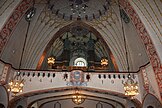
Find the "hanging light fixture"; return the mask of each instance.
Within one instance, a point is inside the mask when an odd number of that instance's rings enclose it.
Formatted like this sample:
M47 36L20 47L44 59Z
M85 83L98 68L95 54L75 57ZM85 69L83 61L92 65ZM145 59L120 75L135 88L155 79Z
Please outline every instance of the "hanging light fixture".
M132 98L137 95L139 94L138 87L138 82L135 82L132 77L130 73L128 74L128 78L126 82L124 84L123 82L125 93L126 96L130 96ZM122 14L122 8L121 10L120 5L119 3L119 8L120 16L122 27L123 36L125 49L126 53L125 52L126 55L127 69L129 73L129 65L128 54L127 50L126 37L124 31L124 27L122 19L123 15ZM118 0L118 4L119 2L119 0Z
M13 78L14 79L11 79L8 85L8 91L12 93L13 95L11 96L16 96L18 93L23 92L24 82L24 78L23 80L21 76L20 73L21 75L20 71L22 63L23 55L24 52L27 39L27 37L29 29L31 18L34 16L35 12L34 4L33 3L33 7L29 9L26 13L26 14L25 18L28 23L28 25L26 33L24 42L22 51L20 60L18 72L16 74Z
M48 65L52 66L55 62L55 58L53 56L49 56L51 57L48 57L48 62L47 60Z
M8 90L9 92L10 90L13 94L13 96L16 96L16 94L22 92L23 90L24 83L24 79L22 79L19 73L19 71L16 76L15 74L15 77L10 81L8 85L9 85Z
M88 7L84 1L85 0L73 0L73 2L74 3L70 4L71 10L73 14L77 14L80 18L81 15L86 13L86 8L88 8Z
M103 66L107 66L108 64L108 60L106 58L102 58L101 61L101 65Z
M47 58L47 62L50 67L54 65L55 61L55 57L53 55L53 45L51 48L51 52L49 53L51 53L49 57Z
M135 96L139 94L138 89L138 84L136 81L135 83L131 76L129 73L128 78L127 80L124 84L125 95L129 96L133 98Z
M76 104L78 105L83 103L84 102L86 97L80 94L78 90L76 90L72 97L72 101Z

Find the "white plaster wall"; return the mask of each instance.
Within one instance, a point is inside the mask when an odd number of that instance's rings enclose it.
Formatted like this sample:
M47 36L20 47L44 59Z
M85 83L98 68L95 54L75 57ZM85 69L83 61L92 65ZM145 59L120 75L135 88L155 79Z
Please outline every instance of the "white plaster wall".
M96 73L92 73L91 79L88 83L87 86L90 87L98 89L102 89L110 91L117 92L124 94L125 93L123 87L123 83L127 81L127 78L128 74L124 74L120 74L121 78L119 80L118 75L118 74L111 73L107 74L106 75L107 78L109 74L111 75L111 79L108 78L104 79L103 76L105 74L101 74L102 78L103 79L99 79L98 76L98 74ZM134 97L136 98L140 101L142 102L141 95L141 94L138 95ZM135 83L137 81L139 83L138 75L137 74L133 74L135 75L135 80L134 78ZM124 75L125 75L126 78L125 79L121 77ZM113 75L117 76L116 77L114 80ZM140 89L140 85L138 91L141 92Z
M139 89L139 93L141 97L140 96L141 100L143 100L146 94L146 93L145 89L143 85L144 85L144 81L142 75L142 73L140 72L138 73L139 83L140 81L139 86L140 86Z
M66 85L66 81L63 80L63 74L62 72L55 74L57 75L53 78L52 74L54 73L51 73L51 77L48 78L47 75L47 73L45 77L42 77L42 72L40 77L36 76L38 75L38 72L37 72L35 77L29 76L30 77L25 76L23 77L25 80L24 92L23 93L29 92L33 91L42 90L53 88L56 88L68 86Z
M23 76L22 77L25 81L24 85L25 85L23 89L23 93L26 93L34 91L50 89L54 88L65 87L71 86L72 85L67 85L70 81L69 76L70 78L70 74L68 71L68 79L65 81L63 78L63 74L64 76L65 72L55 72L55 76L54 78L53 75L54 72L50 72L36 71L25 71L25 76ZM121 78L119 80L118 75L118 74L111 73L113 74L107 73L107 75L105 72L106 78L106 79L103 78L103 74L101 74L101 79L98 78L98 74L100 73L90 73L91 77L91 80L88 82L86 79L85 82L86 84L83 86L93 88L106 90L114 92L116 92L124 94L124 91L122 82L125 82L127 79L127 75L129 74L124 74L126 78L124 80L122 77L124 75L120 74L121 76ZM142 102L140 94L135 97L136 98ZM139 82L137 74L135 74L135 78L134 80ZM52 75L49 77L47 77L48 72L49 73ZM108 78L108 76L109 74L111 75L111 79ZM115 77L117 78L113 78L113 75L117 76ZM33 73L35 73L35 75L33 78ZM40 73L40 75L38 78L38 73ZM45 75L43 78L43 73L45 73ZM28 75L29 72L30 74L30 76L26 76ZM21 74L21 75L23 74L23 70ZM84 77L86 77L85 75Z
M143 43L142 42L136 31L136 28L135 30L134 26L131 21L127 24L124 22L123 21L125 31L126 39L127 51L129 56L128 60L129 62L130 70L138 71L140 67L148 63L149 61L149 59L147 55L146 50Z

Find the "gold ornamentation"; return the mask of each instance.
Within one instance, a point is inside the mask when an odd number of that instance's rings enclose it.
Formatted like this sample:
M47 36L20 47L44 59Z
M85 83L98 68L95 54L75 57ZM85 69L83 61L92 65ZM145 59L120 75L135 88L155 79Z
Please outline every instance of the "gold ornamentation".
M76 92L72 97L72 101L76 104L78 105L83 103L84 102L86 97L80 94L79 91L74 91Z
M125 95L130 96L132 98L135 96L139 94L138 89L138 84L139 83L135 82L134 81L129 74L128 79L124 84Z
M18 76L19 72L9 83L8 85L8 89L9 93L11 91L13 94L13 96L16 96L17 93L23 92L24 80L20 78L22 77L19 75Z
M55 62L55 58L53 56L49 56L51 57L48 57L48 61L47 62L49 66L50 64L50 66L54 64Z
M108 64L108 60L106 58L102 58L101 61L101 65L103 66L107 66Z

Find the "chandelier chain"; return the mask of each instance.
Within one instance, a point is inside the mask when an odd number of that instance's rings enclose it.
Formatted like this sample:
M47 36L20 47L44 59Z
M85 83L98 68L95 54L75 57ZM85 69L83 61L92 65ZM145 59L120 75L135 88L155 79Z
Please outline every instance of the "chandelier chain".
M8 91L12 93L12 96L16 96L18 93L23 92L24 83L24 79L22 79L20 73L21 75L20 70L22 66L22 64L24 53L27 40L27 38L29 30L31 18L34 16L34 7L31 7L33 8L31 8L26 12L25 17L26 21L28 22L27 25L28 23L27 27L23 43L22 50L20 55L20 59L19 64L18 71L16 71L16 75L12 78L8 84ZM34 6L34 2L33 5Z
M130 96L133 100L134 96L135 96L139 94L138 89L138 84L136 81L135 83L131 76L129 70L130 70L129 66L128 53L126 40L126 36L124 30L124 25L122 19L122 12L121 14L122 9L121 9L119 0L118 1L119 8L120 16L121 23L123 36L125 51L126 56L127 70L129 74L128 73L128 78L126 82L123 84L124 86L125 95Z
M119 0L118 0L119 10L120 17L122 29L122 32L124 44L126 57L127 69L128 73L130 69L129 65L128 54L127 44L126 41L126 37L124 29L123 21L121 16L122 16L121 12L121 8ZM129 72L129 74L130 74L130 73Z
M20 61L19 68L19 72L20 70L22 65L22 61L24 54L26 44L27 38L28 33L30 25L30 21L28 21L28 24L26 33L25 37L22 51Z

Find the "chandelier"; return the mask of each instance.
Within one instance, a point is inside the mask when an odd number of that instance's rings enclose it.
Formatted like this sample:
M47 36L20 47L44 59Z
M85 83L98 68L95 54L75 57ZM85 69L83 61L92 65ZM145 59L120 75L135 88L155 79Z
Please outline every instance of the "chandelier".
M78 105L83 103L85 100L85 96L81 95L77 90L76 92L72 97L72 101L76 104Z
M138 84L136 81L135 83L131 76L129 73L128 78L128 79L124 84L125 95L129 96L133 98L135 96L139 94L138 89Z
M9 82L8 86L8 90L10 93L10 90L13 94L13 96L16 96L16 94L22 92L23 91L24 81L25 80L21 79L21 77L19 73L19 71L16 76Z
M70 4L71 10L73 14L77 14L80 18L81 15L86 13L86 8L88 8L88 7L84 1L85 0L73 0L73 2L74 3Z
M50 58L49 56L47 60L49 61L47 61L48 65L52 66L55 62L55 58L52 56L50 56Z
M53 45L51 46L50 55L47 59L47 63L50 69L51 67L52 69L53 64L54 66L55 61L55 57L53 55L53 51L54 47L53 49L54 46Z
M103 66L107 66L108 64L108 60L106 58L102 58L101 61L101 65Z

